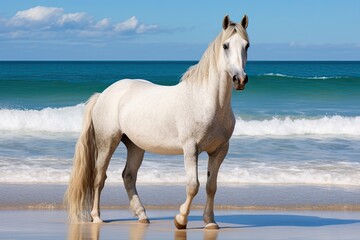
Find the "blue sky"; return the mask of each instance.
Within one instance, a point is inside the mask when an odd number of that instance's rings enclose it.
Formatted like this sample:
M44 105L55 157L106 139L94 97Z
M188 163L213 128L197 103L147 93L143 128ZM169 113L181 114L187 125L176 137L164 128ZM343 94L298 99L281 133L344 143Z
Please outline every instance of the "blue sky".
M199 0L166 1L162 0L133 0L129 1L113 0L92 1L86 0L17 0L1 0L0 17L0 60L198 60L207 46L221 30L222 18L228 13L233 21L240 21L244 13L249 17L248 31L250 38L249 60L360 60L360 1L356 0L304 0L300 1L288 0L227 0L223 1Z

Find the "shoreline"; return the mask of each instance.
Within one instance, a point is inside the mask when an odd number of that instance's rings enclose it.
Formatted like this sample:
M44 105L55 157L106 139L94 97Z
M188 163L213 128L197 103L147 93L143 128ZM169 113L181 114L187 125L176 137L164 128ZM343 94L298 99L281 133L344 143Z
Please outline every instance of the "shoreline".
M249 185L225 186L219 185L215 200L215 210L248 210L261 211L265 210L286 211L360 211L360 188L354 187L345 188L325 186L309 186ZM0 210L64 210L63 198L67 185L63 184L0 184L0 188L3 192L0 196ZM147 185L139 184L137 187L140 197L146 209L160 210L165 209L177 210L185 199L186 194L185 185ZM129 203L128 198L122 183L117 184L107 184L104 188L101 198L101 209L129 209ZM192 205L192 209L203 209L206 201L206 194L204 186L200 186L199 192L195 198Z
M235 211L275 211L284 212L291 211L298 212L307 211L311 211L318 212L316 211L345 212L360 212L360 204L356 205L300 205L278 206L242 206L214 205L214 210L219 211L224 210ZM48 205L41 204L29 206L24 205L4 206L0 206L0 211L39 211L53 211L64 210L65 212L65 207L62 205ZM144 205L147 210L178 210L180 206L164 206L148 205ZM131 211L129 206L118 205L120 206L101 206L101 210L127 210ZM205 205L192 205L191 208L193 210L201 210L205 208Z

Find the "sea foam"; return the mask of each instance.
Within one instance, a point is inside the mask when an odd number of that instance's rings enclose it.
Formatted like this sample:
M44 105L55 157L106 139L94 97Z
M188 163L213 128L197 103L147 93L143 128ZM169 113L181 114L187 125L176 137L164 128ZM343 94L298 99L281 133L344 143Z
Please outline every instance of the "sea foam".
M275 117L271 119L251 120L245 120L237 116L234 136L266 136L270 135L279 136L304 135L337 135L360 136L360 116L349 117L347 116L321 116L323 117L312 118L308 117L302 118L283 117L285 118ZM75 106L59 108L47 108L40 110L0 109L0 130L5 131L19 131L42 132L79 132L81 129L81 125L85 104L79 104Z
M271 119L261 120L252 120L246 121L239 117L237 118L234 135L257 136L271 135L278 136L303 135L341 135L360 136L360 116L353 117L335 116L328 117L328 116L318 118L301 118L297 119L288 117L284 118L275 117Z
M225 185L238 184L271 184L269 185L279 184L316 185L349 186L360 186L360 164L356 162L346 162L318 163L302 162L296 163L292 162L274 163L257 162L247 163L239 160L235 165L231 159L225 159L218 176L218 182ZM70 172L70 167L65 169L56 167L36 164L30 165L17 164L17 165L0 166L1 173L0 178L0 183L58 183L63 184L68 183ZM145 184L186 184L187 180L184 169L179 158L179 164L175 164L170 166L162 161L149 161L145 159L138 175L138 183ZM121 183L123 178L121 176L123 165L119 164L114 164L107 170L107 183ZM202 184L206 183L207 173L206 165L202 162L199 166L199 180ZM71 159L59 159L59 162L71 162Z
M266 73L262 75L259 76L274 77L291 78L305 79L314 80L319 80L334 79L338 79L349 78L345 76L295 76L278 73Z
M0 109L0 130L11 131L33 131L37 132L41 131L46 132L79 132L81 129L81 125L83 114L85 104L79 104L74 106L59 108L45 108L41 110L30 110L8 109Z

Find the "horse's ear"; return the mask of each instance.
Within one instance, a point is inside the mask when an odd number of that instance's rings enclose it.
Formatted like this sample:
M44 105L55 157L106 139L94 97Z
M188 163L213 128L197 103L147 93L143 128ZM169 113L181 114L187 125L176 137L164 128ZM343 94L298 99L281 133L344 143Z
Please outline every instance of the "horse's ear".
M230 24L231 23L230 19L228 15L226 15L223 20L222 26L224 30L226 30Z
M242 19L240 24L241 24L244 29L246 29L248 25L249 20L248 19L247 15L244 15Z

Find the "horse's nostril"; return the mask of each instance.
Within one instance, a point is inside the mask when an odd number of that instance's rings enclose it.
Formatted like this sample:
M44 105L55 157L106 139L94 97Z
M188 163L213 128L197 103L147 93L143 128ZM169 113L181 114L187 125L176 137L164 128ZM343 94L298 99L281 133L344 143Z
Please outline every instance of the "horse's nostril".
M248 81L248 76L246 74L244 78L244 83L246 84Z
M236 75L233 76L233 81L237 81L238 80L238 76Z

